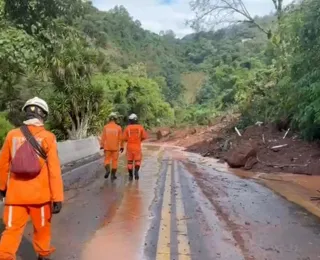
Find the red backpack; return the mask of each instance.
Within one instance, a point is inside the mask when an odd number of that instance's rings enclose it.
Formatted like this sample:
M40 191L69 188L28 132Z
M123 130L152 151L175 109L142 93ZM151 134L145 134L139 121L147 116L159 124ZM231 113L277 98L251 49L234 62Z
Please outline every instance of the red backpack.
M34 137L26 125L24 125L20 128L26 140L23 143L18 149L15 154L14 158L12 159L10 171L15 174L18 178L27 179L32 179L36 177L40 174L42 167L39 160L39 156L45 160L47 159L47 155L39 144Z

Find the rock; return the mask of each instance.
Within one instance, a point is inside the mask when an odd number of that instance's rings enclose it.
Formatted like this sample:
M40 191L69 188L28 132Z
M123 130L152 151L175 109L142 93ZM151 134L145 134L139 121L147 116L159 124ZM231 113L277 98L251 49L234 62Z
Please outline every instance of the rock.
M306 165L305 166L301 165L302 166L289 167L288 171L294 174L307 175L311 176L312 175L319 175L319 162L315 161L317 162L310 162Z
M223 164L225 161L225 160L221 158L217 158L220 159L216 162L221 163Z
M256 157L252 157L248 158L248 159L244 167L245 170L251 170L256 163L258 163L258 161Z
M156 134L157 134L157 140L159 140L163 138L168 136L171 132L170 129L160 129L162 130L158 130Z
M190 134L193 135L197 133L197 129L195 128L194 128L190 130Z
M211 154L211 152L207 151L209 152L207 152L201 155L204 157L209 157Z
M245 166L247 162L250 157L256 157L257 151L257 146L253 143L249 141L246 141L235 147L229 151L226 155L225 159L228 164L231 168L239 168Z

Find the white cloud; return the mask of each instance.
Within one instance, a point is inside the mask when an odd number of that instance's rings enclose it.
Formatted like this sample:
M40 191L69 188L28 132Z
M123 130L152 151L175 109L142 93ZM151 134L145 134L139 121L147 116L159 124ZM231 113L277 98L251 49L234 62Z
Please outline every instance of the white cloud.
M185 23L186 20L192 18L193 14L189 6L189 0L174 0L169 4L163 4L164 1L158 0L93 0L93 5L102 10L108 10L117 5L123 5L135 19L139 20L144 28L152 31L158 33L162 30L168 30L170 29L174 31L179 38L193 31L188 27ZM272 0L244 0L249 11L254 15L264 15L268 14L274 9ZM292 0L285 0L283 1L288 3Z
M192 15L191 11L189 7L189 0L177 0L169 5L163 4L159 1L155 0L94 0L93 2L95 6L101 10L108 10L112 8L117 5L123 5L129 12L134 18L139 20L144 28L152 31L158 33L162 30L167 30L172 29L178 36L182 36L193 31L185 25L185 21L191 17Z

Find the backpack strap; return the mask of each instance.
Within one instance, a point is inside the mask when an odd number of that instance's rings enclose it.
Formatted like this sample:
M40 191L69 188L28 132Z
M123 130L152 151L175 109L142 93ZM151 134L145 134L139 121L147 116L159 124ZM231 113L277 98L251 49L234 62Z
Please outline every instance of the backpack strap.
M22 125L20 128L20 129L27 141L31 144L35 151L42 159L46 160L47 158L47 156L45 152L38 142L37 142L35 138L32 134L27 126L28 125Z

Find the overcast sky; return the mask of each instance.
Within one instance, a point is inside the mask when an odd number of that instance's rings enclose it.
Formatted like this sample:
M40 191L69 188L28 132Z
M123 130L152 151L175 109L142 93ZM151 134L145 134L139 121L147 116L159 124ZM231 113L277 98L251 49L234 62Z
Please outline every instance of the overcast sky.
M123 5L135 19L139 19L144 28L152 31L158 33L162 30L168 30L170 29L174 31L179 38L193 31L185 25L185 20L192 18L192 12L189 7L189 0L93 0L93 5L102 10L108 10L117 5ZM272 0L244 0L250 13L254 15L265 15L274 10ZM287 4L291 0L284 0Z

